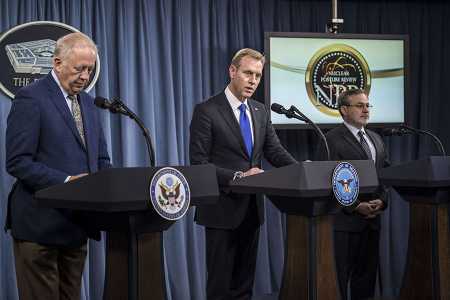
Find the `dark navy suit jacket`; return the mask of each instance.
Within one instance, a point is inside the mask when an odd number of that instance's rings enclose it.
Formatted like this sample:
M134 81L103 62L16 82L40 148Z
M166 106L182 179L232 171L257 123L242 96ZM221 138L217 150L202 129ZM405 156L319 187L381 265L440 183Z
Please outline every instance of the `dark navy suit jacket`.
M229 181L233 179L234 171L245 171L253 167L261 167L261 163L264 156L273 166L278 167L298 163L281 145L270 120L268 112L262 103L249 99L248 103L252 117L254 138L253 152L251 158L247 153L244 140L241 133L239 124L226 97L226 93L222 92L195 107L190 128L190 161L192 165L211 163L215 165L220 189L220 198L217 204L213 205L197 206L196 211L195 222L208 227L230 229L236 228L243 222L250 204L251 197L247 195L230 193L229 188ZM259 224L264 223L263 198L256 200L257 215Z
M83 173L94 173L100 169L110 167L110 162L106 144L102 130L97 109L94 105L92 97L83 92L78 95L82 114L86 147L84 147L67 103L58 85L50 73L49 75L19 90L14 99L7 123L6 140L6 166L8 173L17 179L9 196L8 205L8 214L6 228L10 228L14 238L50 245L73 246L80 245L86 241L87 236L86 231L73 221L73 212L69 211L40 207L34 204L32 200L34 192L54 185L63 183L68 176Z
M340 125L329 131L326 136L330 150L330 159L338 161L353 160L365 160L369 159L367 155L364 151L360 143L348 128L343 124ZM342 210L334 216L334 229L338 231L361 232L368 226L379 231L380 225L380 215L372 219L366 219L357 213L348 213L344 210ZM376 152L376 165L377 170L389 166L389 162L382 139L378 134L365 128L366 133L374 145ZM381 185L374 198L380 198L384 203L384 209L388 206L387 188ZM326 155L322 142L319 146L317 155L320 160L324 160Z

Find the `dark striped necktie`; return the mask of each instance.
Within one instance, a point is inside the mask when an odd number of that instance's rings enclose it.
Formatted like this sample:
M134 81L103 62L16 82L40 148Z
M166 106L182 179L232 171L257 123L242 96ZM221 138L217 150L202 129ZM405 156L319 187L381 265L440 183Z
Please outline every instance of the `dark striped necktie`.
M364 137L364 133L360 130L359 132L358 130L358 135L360 138L360 143L362 147L368 158L373 160L373 158L372 154L370 150L370 148L365 138Z

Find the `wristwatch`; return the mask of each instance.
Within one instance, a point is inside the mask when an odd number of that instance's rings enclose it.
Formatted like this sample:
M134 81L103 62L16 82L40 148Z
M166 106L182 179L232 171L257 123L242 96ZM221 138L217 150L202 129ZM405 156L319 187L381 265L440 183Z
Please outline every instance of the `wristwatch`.
M235 172L232 180L235 181L233 180L239 179L243 177L244 177L244 172L240 171L236 171L238 172Z

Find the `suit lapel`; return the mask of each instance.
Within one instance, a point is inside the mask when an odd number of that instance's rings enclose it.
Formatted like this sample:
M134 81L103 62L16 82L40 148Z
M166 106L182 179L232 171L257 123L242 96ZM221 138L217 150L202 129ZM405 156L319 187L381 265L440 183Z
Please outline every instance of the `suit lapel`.
M382 148L380 144L379 145L378 140L375 136L374 133L368 130L366 130L366 132L369 137L371 141L374 146L376 155L376 164L378 167L378 163L383 161L381 155Z
M246 148L244 140L241 133L239 124L226 97L224 92L223 92L220 99L221 99L219 107L220 114L230 128L233 135L238 139L240 146L241 150L245 155L248 159L249 157Z
M75 136L79 143L84 148L81 138L76 127L76 125L63 94L57 84L50 73L47 78L49 85L49 90L50 94L49 97L54 104L64 120L67 125Z

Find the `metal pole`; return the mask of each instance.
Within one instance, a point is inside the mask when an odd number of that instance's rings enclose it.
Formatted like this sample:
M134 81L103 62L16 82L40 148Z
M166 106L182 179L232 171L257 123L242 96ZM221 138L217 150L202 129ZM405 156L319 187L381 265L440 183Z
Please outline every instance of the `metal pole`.
M337 4L337 0L332 0L332 19L337 19L338 17L338 11Z
M326 27L326 31L330 33L338 33L339 27L339 25L344 23L344 20L339 18L338 15L338 2L337 0L333 0L331 1L332 7L332 17L329 22L328 22Z

